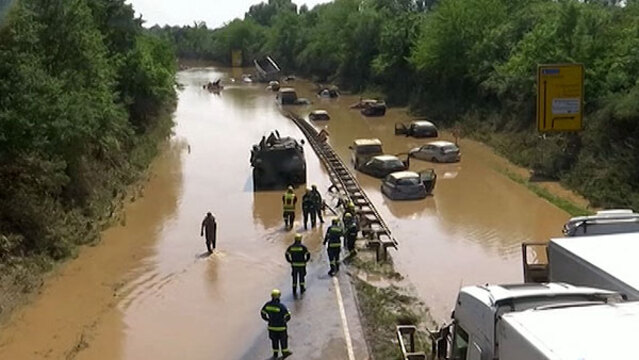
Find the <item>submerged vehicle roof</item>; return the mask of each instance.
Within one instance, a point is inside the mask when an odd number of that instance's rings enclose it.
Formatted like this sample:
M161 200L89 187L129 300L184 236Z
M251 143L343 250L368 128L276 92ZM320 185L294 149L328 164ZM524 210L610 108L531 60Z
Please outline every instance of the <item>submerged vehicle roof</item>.
M435 127L435 126L432 122L424 120L414 120L416 121L411 121L411 124L413 124L420 127Z
M312 113L310 114L319 115L328 115L328 112L325 110L314 110L310 112Z
M624 233L620 234L598 235L583 237L569 237L552 239L550 246L557 246L588 263L629 286L635 289L639 289L639 265L637 265L637 254L639 254L639 233Z
M382 144L381 140L380 140L376 138L372 139L358 139L354 140L354 145L356 146L360 146L377 145L381 146Z
M398 171L400 172L395 172L388 175L398 180L403 179L418 178L421 176L417 173L412 171Z
M399 158L393 155L377 155L379 156L375 156L371 159L379 160L384 162L393 161L400 161Z
M639 302L585 306L577 306L565 308L530 310L505 314L501 320L508 323L521 334L526 334L526 340L549 359L587 359L598 360L634 358L632 346L639 331Z
M448 141L441 141L441 140L439 141L429 142L428 145L434 145L440 147L451 146L451 145L456 147L457 146L453 143Z
M285 87L287 88L281 88L279 91L280 93L295 92L297 91L295 89L290 87Z

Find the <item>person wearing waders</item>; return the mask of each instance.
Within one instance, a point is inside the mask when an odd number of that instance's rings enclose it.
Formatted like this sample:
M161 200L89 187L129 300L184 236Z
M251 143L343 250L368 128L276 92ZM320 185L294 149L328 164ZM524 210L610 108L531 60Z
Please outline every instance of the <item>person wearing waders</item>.
M212 253L216 246L216 232L217 226L215 217L213 216L211 212L208 212L201 224L201 236L205 236L206 241L206 245L209 253Z
M285 305L280 302L281 291L275 288L271 293L271 300L264 305L261 310L261 316L263 320L267 321L269 337L272 343L273 359L278 359L279 353L281 348L282 357L285 358L291 355L292 353L288 348L287 323L291 318L291 314Z
M324 205L322 197L318 190L316 185L312 185L311 197L313 200L314 205L317 216L318 220L319 218L320 223L324 223L323 217L322 213Z
M325 236L324 243L327 247L328 256L330 265L330 269L328 273L330 276L334 276L339 270L339 258L341 247L341 243L343 235L343 231L339 224L339 219L332 219L332 225L328 229Z
M297 198L295 194L292 186L288 186L286 193L282 196L283 210L283 215L285 223L285 229L289 230L293 228L295 217L295 207L297 202Z
M310 216L311 227L312 225L313 229L316 225L316 212L314 203L310 189L307 189L305 194L303 195L302 202L302 206L304 222L304 229L308 229L308 221Z
M345 232L345 245L349 252L349 256L354 256L356 253L355 244L359 230L358 223L355 217L350 213L348 212L344 214L343 220Z
M292 285L293 295L297 297L297 286L299 280L300 293L304 294L306 287L305 279L306 273L306 265L310 258L310 253L307 247L302 242L302 234L296 234L294 238L294 243L288 247L285 256L286 260L292 265Z

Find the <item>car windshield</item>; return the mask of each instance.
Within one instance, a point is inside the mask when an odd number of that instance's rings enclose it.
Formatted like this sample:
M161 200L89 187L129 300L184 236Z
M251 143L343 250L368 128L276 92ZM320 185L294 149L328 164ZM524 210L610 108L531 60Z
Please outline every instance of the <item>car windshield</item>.
M384 168L390 169L399 168L404 168L404 164L399 160L395 159L396 160L392 160L384 161L381 166Z
M382 153L382 149L380 145L363 145L357 147L357 153L360 154L377 154Z

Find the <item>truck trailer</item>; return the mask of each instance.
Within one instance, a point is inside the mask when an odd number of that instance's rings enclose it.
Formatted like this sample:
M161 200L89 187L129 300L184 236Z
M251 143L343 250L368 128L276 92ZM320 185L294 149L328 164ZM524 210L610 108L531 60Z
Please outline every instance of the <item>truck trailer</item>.
M527 349L523 344L536 342L536 335L521 327L528 323L513 314L537 312L553 309L569 309L575 307L611 306L622 302L621 296L615 292L587 287L579 287L561 283L548 283L546 284L526 284L471 286L462 288L459 292L451 322L437 331L430 332L432 340L432 358L438 360L473 360L576 359L605 359L584 354L583 358L540 357L538 349ZM589 330L596 334L605 331L613 332L614 328L585 327L584 331ZM558 334L558 342L563 338L571 339L572 333ZM563 322L551 323L558 327L568 327ZM598 343L603 348L609 348L610 344L603 342ZM616 340L616 344L623 343Z

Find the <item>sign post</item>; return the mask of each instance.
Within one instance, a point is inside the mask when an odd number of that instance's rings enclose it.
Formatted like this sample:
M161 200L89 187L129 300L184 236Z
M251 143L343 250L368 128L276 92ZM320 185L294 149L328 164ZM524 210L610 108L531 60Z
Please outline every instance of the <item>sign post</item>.
M575 132L583 129L584 85L584 68L582 64L560 64L556 65L539 65L537 76L537 124L539 132Z

